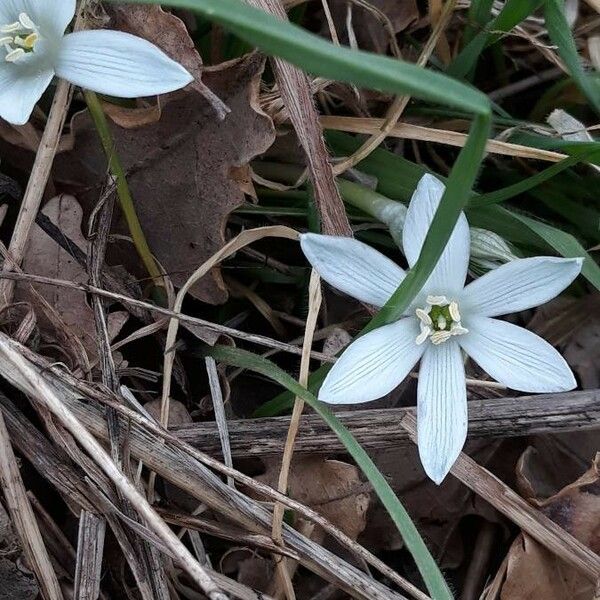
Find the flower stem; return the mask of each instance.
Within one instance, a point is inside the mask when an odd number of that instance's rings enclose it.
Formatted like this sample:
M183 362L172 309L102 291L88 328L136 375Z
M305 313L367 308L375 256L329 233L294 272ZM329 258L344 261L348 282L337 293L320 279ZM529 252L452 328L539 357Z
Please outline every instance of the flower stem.
M132 196L128 185L124 168L115 149L110 129L100 102L96 94L84 89L84 94L87 105L107 158L110 172L115 181L118 200L136 249L148 273L156 285L162 285L162 274L153 256L143 231L135 209Z

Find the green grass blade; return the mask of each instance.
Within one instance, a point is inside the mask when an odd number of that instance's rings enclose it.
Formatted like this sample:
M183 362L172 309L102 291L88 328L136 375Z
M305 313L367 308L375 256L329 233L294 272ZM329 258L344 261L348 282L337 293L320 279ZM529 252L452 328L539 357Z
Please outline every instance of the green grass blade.
M264 358L240 349L224 346L206 347L206 354L223 363L257 372L280 384L292 394L301 398L314 409L338 437L372 485L376 493L397 527L414 559L433 600L451 600L453 596L441 573L409 515L384 477L365 451L329 408L284 371L273 363Z
M489 102L485 94L446 75L419 67L413 64L388 57L335 45L289 22L280 20L262 11L249 6L240 0L144 0L137 0L137 3L166 5L196 11L269 54L283 58L310 73L331 79L352 83L358 86L383 90L399 94L409 94L416 97L445 105L468 110L474 114L485 115L490 113Z
M545 0L544 10L545 22L550 39L557 48L557 52L568 67L571 76L596 111L600 115L600 86L598 82L587 75L583 69L574 39L564 13L564 2L560 0Z
M502 32L508 32L530 15L542 4L543 0L508 0L496 18L491 21L486 29L475 36L459 54L447 70L448 75L458 78L464 78L475 66L482 52L486 47L500 39Z
M578 152L547 168L532 176L521 181L490 193L482 194L471 199L469 203L469 208L475 208L500 203L532 189L542 184L567 169L581 162L586 162L591 158L600 157L600 151L594 148L590 148L582 152Z
M491 18L491 11L493 3L493 0L472 0L468 13L468 23L463 36L465 46L470 42L479 30L483 29Z
M582 270L582 275L600 291L600 267L592 258L581 244L575 237L568 233L544 223L524 215L510 211L511 217L519 221L556 251L559 254L567 258L584 257L584 262Z
M384 324L392 322L400 318L427 280L438 261L451 235L459 216L470 198L473 185L479 170L479 158L485 147L490 132L490 119L486 117L477 117L472 125L467 143L461 151L446 184L446 189L425 240L419 258L388 302L371 321L363 333Z

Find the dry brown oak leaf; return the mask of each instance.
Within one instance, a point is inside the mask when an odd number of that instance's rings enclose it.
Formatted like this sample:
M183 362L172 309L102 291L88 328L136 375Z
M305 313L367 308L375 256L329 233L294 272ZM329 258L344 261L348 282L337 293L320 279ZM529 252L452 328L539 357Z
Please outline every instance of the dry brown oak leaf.
M159 122L137 129L124 129L112 123L111 128L116 151L124 165L137 212L151 249L176 286L181 286L196 269L225 244L225 226L230 213L243 203L244 195L240 188L240 174L254 157L266 151L273 143L275 135L272 121L258 106L259 83L264 67L263 57L253 54L204 71L204 82L228 104L231 111L223 121L218 121L212 108L206 100L194 92L184 92L167 98ZM72 124L75 140L74 150L58 155L55 164L55 181L76 192L88 213L95 205L106 181L106 162L95 129L86 111L74 117ZM218 269L214 269L191 289L191 294L202 301L217 304L227 300L227 291ZM109 262L122 264L131 272L140 277L146 276L129 242L110 245ZM121 234L128 233L121 221L115 228Z
M110 5L105 8L114 20L111 27L144 38L158 46L170 57L181 64L190 72L194 79L190 86L205 97L212 106L219 118L224 118L229 111L228 107L219 98L202 80L204 69L201 57L194 44L183 21L175 15L164 11L161 7L156 5L142 6L128 5Z
M77 290L56 286L33 284L39 295L32 293L30 284L24 282L18 284L16 290L16 301L28 301L35 307L39 325L42 330L55 336L66 333L57 330L57 324L46 315L46 309L40 301L40 295L53 308L61 322L60 327L66 328L68 335L74 336L80 340L90 360L96 359L97 353L94 314L83 293ZM85 269L36 224L30 237L23 262L23 270L27 273L79 283L88 283L89 277ZM82 251L88 253L88 242L82 233L82 223L83 211L75 197L67 195L60 195L47 202L42 211L61 232ZM108 315L109 336L111 340L116 337L128 318L128 313L124 311L117 311Z
M502 569L496 578L498 580L505 579L501 583L500 600L595 600L595 583L588 580L571 566L563 562L552 553L525 534L520 534L513 543L505 561L505 573ZM600 455L597 455L590 469L578 479L550 498L542 500L531 498L527 498L550 518L596 553L600 552ZM525 488L526 494L536 489L535 483L530 482Z
M289 474L288 487L288 495L293 498L314 509L354 540L362 533L366 526L366 518L370 500L369 490L361 480L358 469L353 465L335 460L327 460L321 457L297 456L293 459ZM273 487L277 487L280 469L280 460L265 460L265 473L255 478Z

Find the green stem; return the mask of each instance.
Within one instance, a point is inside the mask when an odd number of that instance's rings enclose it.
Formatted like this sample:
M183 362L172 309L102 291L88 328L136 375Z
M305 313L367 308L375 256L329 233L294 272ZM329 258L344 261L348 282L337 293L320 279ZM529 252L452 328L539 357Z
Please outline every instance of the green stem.
M118 200L136 249L149 275L157 286L162 285L162 274L153 256L143 231L136 212L132 196L128 185L124 168L115 149L110 129L100 102L96 94L85 89L84 95L91 116L102 144L107 159L110 172L115 181Z

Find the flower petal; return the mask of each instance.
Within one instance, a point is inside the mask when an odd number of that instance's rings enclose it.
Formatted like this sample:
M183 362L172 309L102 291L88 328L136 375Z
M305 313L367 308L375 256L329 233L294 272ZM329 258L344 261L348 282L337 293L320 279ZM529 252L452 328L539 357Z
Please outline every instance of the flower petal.
M440 484L456 460L465 443L468 425L465 374L460 347L456 341L450 340L438 345L429 345L422 358L419 376L417 399L418 403L417 414L418 446L420 458L426 473L436 484Z
M405 277L405 272L391 260L371 247L352 238L307 233L300 236L301 247L308 260L324 280L337 289L361 301L380 307L384 305Z
M333 404L353 404L372 401L389 393L402 382L423 353L424 345L417 346L415 342L419 329L416 319L407 318L379 328L366 334L350 344L328 374L319 392L319 400Z
M6 63L0 65L0 117L15 125L22 125L27 123L36 104L52 80L54 73L51 69L45 68L37 61L31 60L17 63Z
M462 311L491 317L516 312L546 303L566 288L580 273L583 262L582 258L532 257L533 258L518 259L505 264L470 283L462 292L459 302Z
M421 295L433 294L438 295L455 296L462 290L466 277L469 259L470 239L469 228L465 216L461 213L451 236L434 270L425 285ZM414 266L419 256L425 239L443 194L445 187L440 181L431 175L426 174L421 179L413 195L409 206L403 231L403 246L406 257L410 266Z
M184 87L194 79L187 70L149 42L140 38L123 32L102 30L92 30L68 34L63 38L59 50L55 70L58 75L74 84L99 93L126 98L149 96L173 91Z
M0 3L0 24L9 24L17 21L20 14L24 12L28 15L35 25L39 27L43 35L50 36L57 38L61 36L74 16L76 7L76 0L3 0Z
M496 380L511 389L535 393L546 393L567 391L575 388L577 384L572 372L563 357L546 341L525 329L504 321L478 315L469 317L462 323L469 329L469 333L458 338L459 343L478 365Z

